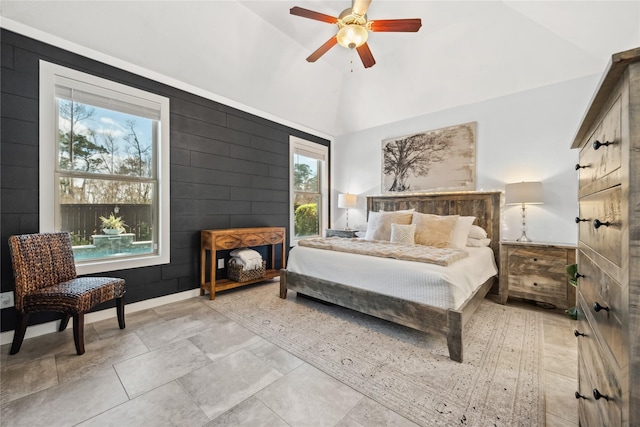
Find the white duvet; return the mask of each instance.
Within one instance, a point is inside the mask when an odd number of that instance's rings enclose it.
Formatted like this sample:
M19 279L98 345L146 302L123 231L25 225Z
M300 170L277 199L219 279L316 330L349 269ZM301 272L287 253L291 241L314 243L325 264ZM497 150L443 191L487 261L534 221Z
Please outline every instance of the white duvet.
M290 251L287 267L289 271L396 297L446 309L457 309L475 289L498 272L495 262L493 251L487 247L470 247L464 248L470 255L446 267L425 263L384 258L297 246Z

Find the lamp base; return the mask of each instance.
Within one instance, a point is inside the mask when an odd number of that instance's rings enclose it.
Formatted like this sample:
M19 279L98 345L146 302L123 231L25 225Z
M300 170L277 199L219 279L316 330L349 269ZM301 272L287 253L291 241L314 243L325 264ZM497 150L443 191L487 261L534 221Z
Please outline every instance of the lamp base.
M518 242L526 243L528 242L532 242L532 241L524 232L521 237L516 240Z

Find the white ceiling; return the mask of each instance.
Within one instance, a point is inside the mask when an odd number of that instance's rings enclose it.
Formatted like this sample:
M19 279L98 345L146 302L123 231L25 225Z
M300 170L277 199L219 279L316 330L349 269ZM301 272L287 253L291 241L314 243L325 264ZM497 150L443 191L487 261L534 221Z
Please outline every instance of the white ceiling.
M1 1L2 26L10 28L26 26L108 55L235 102L325 135L336 136L429 113L602 72L613 53L640 46L640 1L395 1L373 0L368 12L368 19L421 18L423 26L418 33L370 33L369 45L377 63L373 68L364 69L356 52L336 46L315 63L306 63L305 58L334 34L337 29L334 25L290 15L289 8L298 6L334 16L351 5L350 0L334 1L279 0L275 1Z

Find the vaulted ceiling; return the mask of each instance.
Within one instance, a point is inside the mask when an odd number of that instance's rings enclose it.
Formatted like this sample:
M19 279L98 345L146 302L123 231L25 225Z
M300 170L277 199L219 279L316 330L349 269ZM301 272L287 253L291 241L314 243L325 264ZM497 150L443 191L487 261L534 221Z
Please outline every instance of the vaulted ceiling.
M290 15L289 8L299 6L337 17L350 1L307 1L303 0L249 1L4 1L0 4L3 27L16 30L25 29L34 34L44 33L111 56L115 65L122 61L141 67L166 81L173 81L219 100L227 100L269 117L278 118L324 135L336 136L408 118L602 72L613 53L640 46L640 1L372 1L368 14L368 19L422 18L422 27L418 33L371 33L368 42L377 64L365 70L356 52L337 45L315 63L308 63L304 59L338 31L335 25Z

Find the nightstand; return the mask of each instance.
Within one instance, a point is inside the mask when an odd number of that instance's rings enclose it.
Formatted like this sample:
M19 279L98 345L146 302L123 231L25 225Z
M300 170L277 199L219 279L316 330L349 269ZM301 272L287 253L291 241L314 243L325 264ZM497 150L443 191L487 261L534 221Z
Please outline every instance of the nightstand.
M565 266L576 263L576 247L571 245L540 243L500 242L500 270L499 281L504 284L509 296L552 304L558 308L567 309L575 306L575 288L569 284Z
M336 237L349 238L353 238L357 237L356 234L357 230L334 229L327 229L326 232L326 237Z

